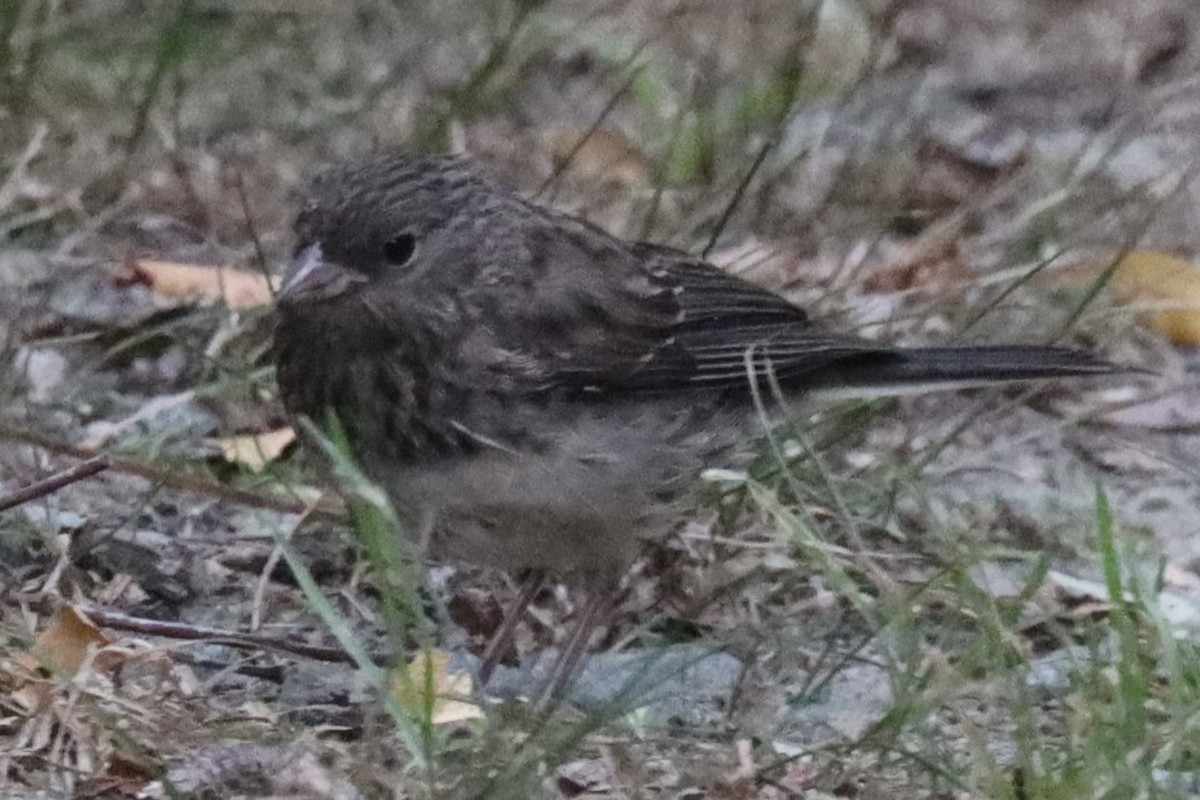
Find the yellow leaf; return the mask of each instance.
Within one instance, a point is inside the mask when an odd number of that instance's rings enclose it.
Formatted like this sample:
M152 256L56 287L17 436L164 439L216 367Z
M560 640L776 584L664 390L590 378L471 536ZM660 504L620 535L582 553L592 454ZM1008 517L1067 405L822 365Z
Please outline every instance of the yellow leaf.
M422 717L429 713L431 723L437 725L464 721L483 717L483 713L479 706L461 699L470 696L472 685L470 675L465 672L451 674L447 671L451 654L440 650L424 651L405 667L393 676L393 693L405 708L411 713Z
M261 471L266 464L276 459L296 438L294 430L290 426L263 433L206 439L207 443L220 449L224 459L230 462L241 464L256 472Z
M1132 305L1150 307L1144 314L1146 323L1175 343L1200 344L1200 270L1190 263L1169 252L1152 250L1135 250L1123 256L1110 282L1110 290L1117 299Z

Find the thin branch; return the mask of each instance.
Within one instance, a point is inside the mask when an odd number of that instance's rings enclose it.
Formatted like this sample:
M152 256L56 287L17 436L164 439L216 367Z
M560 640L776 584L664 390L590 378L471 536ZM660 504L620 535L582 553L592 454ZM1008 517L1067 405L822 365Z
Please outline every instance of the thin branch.
M587 145L644 71L644 65L633 67L627 78L614 93L586 131L577 140L566 154L554 166L551 173L542 183L533 196L539 198L556 183L571 166L578 155ZM630 64L641 55L641 47L626 61Z
M79 611L98 626L145 635L183 640L219 643L237 647L274 650L318 661L355 664L354 660L342 648L314 645L298 640L274 636L244 633L192 625L183 622L158 620L136 617L91 607L80 607ZM388 658L376 655L372 658L381 666L386 665Z
M73 483L90 477L109 468L106 458L102 456L96 456L83 462L4 495L0 495L0 512L7 510L47 495Z
M725 207L701 253L701 258L707 258L736 210L739 206L750 184L772 149L778 144L778 133L761 146L750 167L739 182L732 197Z
M0 421L0 440L21 442L56 454L85 459L103 456L109 470L134 475L164 486L214 497L243 505L294 514L304 514L310 505L302 500L264 494L228 486L212 480L184 474L151 464L106 456L91 450L74 446ZM344 519L346 515L340 504L323 503L311 513L325 518Z
M243 172L239 169L234 169L232 182L238 197L247 234L252 242L255 252L255 265L266 280L269 289L274 295L274 290L265 249L257 229L245 188Z
M163 32L155 56L155 60L141 96L134 109L134 118L130 133L125 143L125 158L127 163L137 150L149 126L150 114L157 99L163 82L171 70L178 68L180 59L180 42L183 24L191 11L191 0L183 0L176 17L169 23Z

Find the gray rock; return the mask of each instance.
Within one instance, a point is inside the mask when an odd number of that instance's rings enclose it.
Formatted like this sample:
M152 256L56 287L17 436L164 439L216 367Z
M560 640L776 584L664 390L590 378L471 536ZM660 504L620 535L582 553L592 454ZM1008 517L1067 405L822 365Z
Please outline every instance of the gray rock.
M628 652L596 654L590 657L579 671L566 697L569 704L586 713L619 715L638 710L641 724L655 727L678 724L689 726L714 725L723 718L742 674L743 662L733 655L703 644L686 644ZM559 655L555 649L540 654L537 659L517 667L497 666L486 689L486 695L497 698L535 697L540 694ZM478 658L461 652L451 661L450 670L466 669L474 674L478 667Z

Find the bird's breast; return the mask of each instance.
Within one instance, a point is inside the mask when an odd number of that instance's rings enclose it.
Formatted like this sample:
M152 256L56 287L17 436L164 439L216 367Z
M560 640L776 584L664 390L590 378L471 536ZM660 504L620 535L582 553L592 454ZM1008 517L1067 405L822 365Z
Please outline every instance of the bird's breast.
M307 417L319 427L329 431L333 425L344 431L353 451L365 461L388 460L404 463L435 459L472 451L477 445L453 423L466 397L455 389L452 382L429 367L429 361L397 347L379 351L357 349L354 342L304 341L282 341L277 344L277 378L285 405L291 415Z

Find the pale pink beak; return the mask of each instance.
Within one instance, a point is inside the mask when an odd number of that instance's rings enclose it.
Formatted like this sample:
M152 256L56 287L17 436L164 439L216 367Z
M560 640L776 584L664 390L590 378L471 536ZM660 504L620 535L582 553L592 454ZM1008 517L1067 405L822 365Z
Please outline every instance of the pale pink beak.
M314 243L298 252L286 269L281 287L276 295L276 302L282 305L293 305L330 299L342 294L355 286L367 282L367 277L324 258L320 245Z

